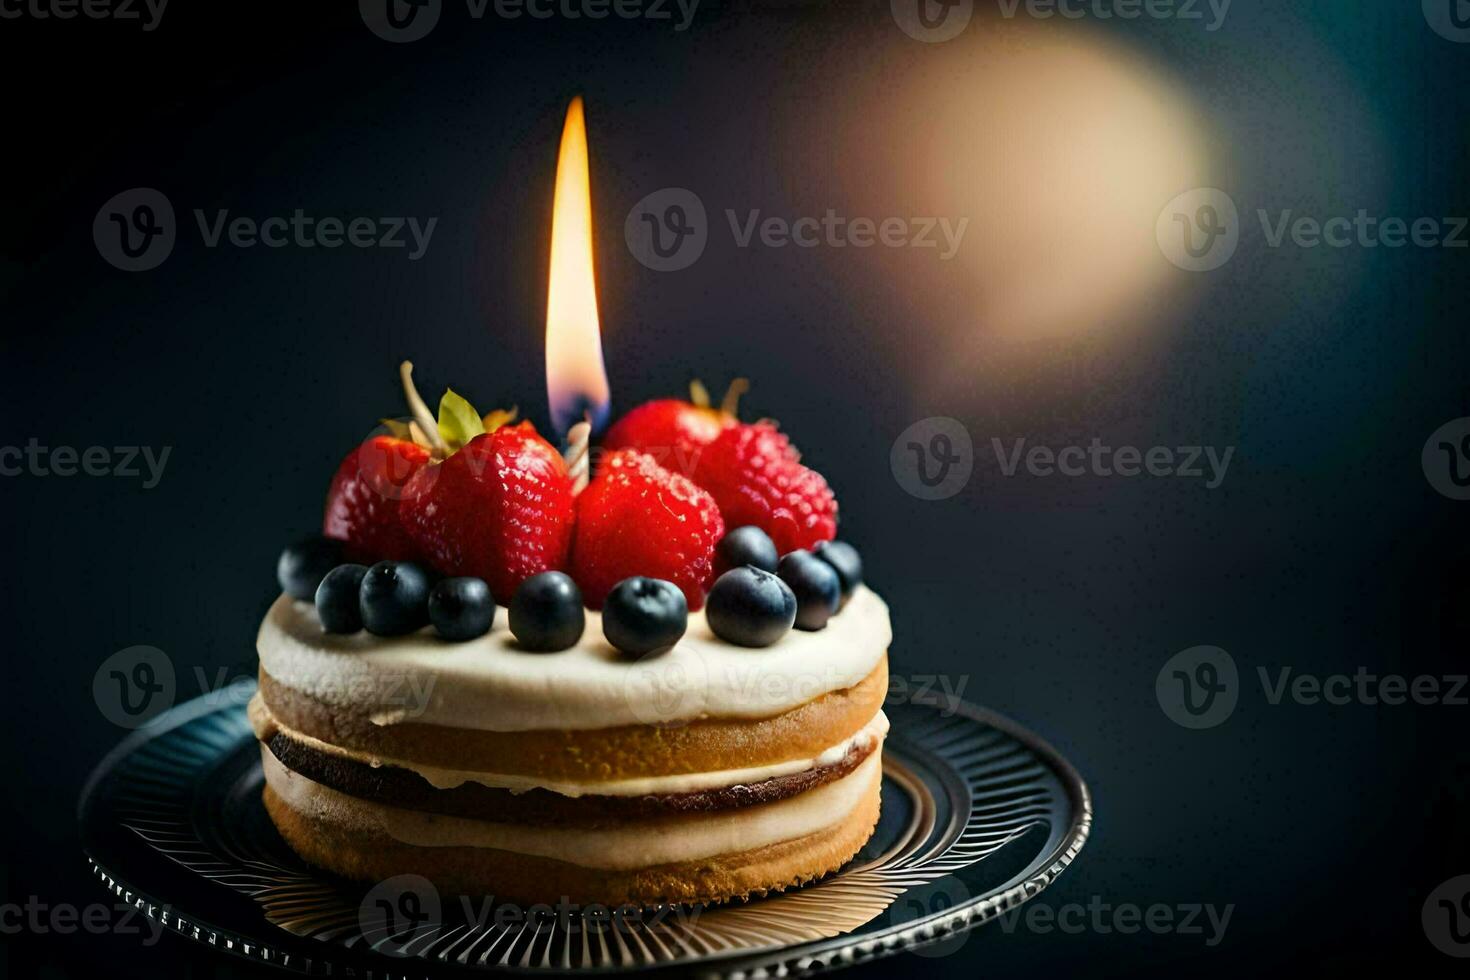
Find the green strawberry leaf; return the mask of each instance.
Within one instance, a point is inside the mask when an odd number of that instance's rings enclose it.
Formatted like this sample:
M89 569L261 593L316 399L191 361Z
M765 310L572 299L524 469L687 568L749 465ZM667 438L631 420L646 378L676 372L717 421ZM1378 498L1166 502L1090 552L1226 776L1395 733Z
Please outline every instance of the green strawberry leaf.
M486 431L480 415L466 399L456 393L451 389L447 389L440 401L437 421L439 434L452 450L459 448Z

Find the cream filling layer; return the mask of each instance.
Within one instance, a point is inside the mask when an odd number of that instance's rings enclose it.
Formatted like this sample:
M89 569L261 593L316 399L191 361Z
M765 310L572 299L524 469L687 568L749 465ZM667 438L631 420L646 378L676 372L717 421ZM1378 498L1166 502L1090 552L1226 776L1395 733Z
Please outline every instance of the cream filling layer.
M753 784L781 776L839 763L855 748L866 750L878 746L889 729L889 722L881 709L870 722L857 732L812 758L792 760L761 766L706 772L594 782L555 781L529 776L437 767L401 760L375 756L334 745L290 728L270 715L269 724L290 738L315 750L369 765L375 768L386 766L412 771L437 789L453 789L468 783L509 790L514 793L542 789L573 798L589 795L618 796L636 796L694 792L703 790ZM257 694L253 700L252 715L269 710Z
M491 633L467 643L445 643L427 629L406 637L383 638L364 633L347 636L324 634L312 604L282 596L274 603L260 627L257 643L261 664L276 682L329 706L386 725L410 721L453 728L494 731L575 730L686 722L709 717L749 719L774 717L830 692L852 687L873 672L891 642L888 607L874 592L861 587L825 629L816 632L792 631L771 647L758 650L742 649L715 637L702 611L690 614L686 634L669 652L634 662L604 641L600 615L589 611L583 641L568 651L543 655L519 650L509 632L506 610L499 610Z
M850 815L876 786L881 774L881 753L875 752L847 776L787 799L754 807L668 821L641 821L608 828L586 829L507 824L393 808L348 796L287 770L263 744L262 759L266 782L291 810L350 832L376 832L412 846L489 848L559 860L591 869L625 871L736 853L800 838L833 827Z

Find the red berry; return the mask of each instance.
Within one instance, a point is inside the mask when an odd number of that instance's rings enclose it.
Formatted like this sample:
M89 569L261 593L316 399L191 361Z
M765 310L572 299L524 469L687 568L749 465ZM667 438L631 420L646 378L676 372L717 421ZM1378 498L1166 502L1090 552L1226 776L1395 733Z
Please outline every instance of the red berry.
M800 455L773 423L761 422L729 428L704 450L695 478L716 499L727 526L755 525L766 531L782 555L835 538L838 504L824 477L800 463Z
M440 463L420 470L408 487L401 506L403 524L418 547L421 558L445 575L481 577L488 583L497 602L508 605L521 581L540 572L566 569L575 506L571 480L561 455L526 422L482 434Z
M687 478L659 466L651 456L631 450L619 450L602 459L598 473L577 500L577 521L572 552L572 573L589 607L600 610L610 590L623 579L638 576L667 580L683 591L690 610L699 610L714 576L714 549L725 530L715 499Z
M328 492L322 527L323 536L344 541L344 556L347 561L368 564L383 560L410 560L416 555L413 541L400 524L399 503L410 480L430 459L429 451L412 442L384 435L369 438L347 455L338 468Z
M616 422L608 431L602 441L602 450L609 452L624 449L634 449L647 454L667 470L686 476L692 476L706 447L726 429L737 424L735 417L727 412L675 399L663 399L648 402L633 409Z

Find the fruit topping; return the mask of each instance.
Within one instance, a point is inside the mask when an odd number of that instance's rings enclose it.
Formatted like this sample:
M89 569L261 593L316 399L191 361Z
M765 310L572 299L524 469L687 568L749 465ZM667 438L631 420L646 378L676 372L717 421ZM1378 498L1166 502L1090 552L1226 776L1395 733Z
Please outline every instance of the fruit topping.
M400 636L417 631L428 623L428 602L431 584L428 572L419 566L408 562L382 561L369 568L362 579L359 594L359 604L362 622L368 631L378 636Z
M277 567L277 578L283 592L295 599L311 601L326 574L342 561L342 546L340 542L319 536L314 536L293 543L284 549L279 557Z
M798 609L797 599L791 588L775 574L753 566L744 566L727 571L718 578L708 596L706 615L712 631L723 640L743 647L765 647L774 644L792 628Z
M824 629L828 620L837 610L841 599L841 587L838 573L829 565L807 551L793 551L782 558L778 567L778 575L791 589L795 596L797 605L795 625L799 630L814 631Z
M496 611L496 604L484 580L472 577L453 577L440 580L430 589L427 608L429 620L441 638L456 642L467 641L485 635L492 627Z
M758 526L748 525L728 531L716 547L715 559L717 574L748 565L772 573L776 571L779 558L775 545L767 534Z
M731 384L721 408L711 408L707 390L698 381L691 383L691 400L664 399L648 402L629 411L609 429L602 441L603 450L633 449L649 454L664 468L691 478L705 447L717 438L723 430L737 424L735 410L739 397L749 386L742 378Z
M571 540L574 503L571 481L561 456L527 421L476 435L444 461L421 469L410 483L400 507L403 523L423 559L446 575L484 578L497 602L508 603L523 580L538 573L566 567Z
M694 479L714 497L728 526L756 525L767 532L781 554L810 547L821 541L832 539L836 534L837 503L824 477L800 463L800 457L785 435L770 421L728 428L704 450Z
M414 544L400 523L399 506L409 480L432 458L429 450L409 440L386 435L370 437L347 455L339 466L329 488L322 526L324 536L342 541L344 555L351 561L407 560L414 556Z
M613 646L624 653L639 656L671 648L686 633L688 610L684 593L673 582L636 575L617 583L606 597L602 618L604 635Z
M335 568L324 577L315 594L315 606L324 631L328 633L345 634L357 633L364 628L360 608L360 592L362 580L369 569L361 564L344 564Z
M820 542L812 548L812 553L818 558L830 565L837 573L841 588L841 598L839 610L843 607L863 580L863 567L861 558L857 550L846 542L834 540L829 542Z
M581 592L571 577L558 570L534 575L521 583L509 605L509 627L520 647L532 652L556 652L570 648L580 640L585 628L585 614Z
M577 517L571 554L571 570L590 608L601 608L612 587L631 576L647 576L671 582L682 591L687 608L697 610L703 607L704 593L714 579L714 547L724 533L724 525L714 498L693 482L658 465L651 456L631 450L619 450L604 458L596 476L576 500Z

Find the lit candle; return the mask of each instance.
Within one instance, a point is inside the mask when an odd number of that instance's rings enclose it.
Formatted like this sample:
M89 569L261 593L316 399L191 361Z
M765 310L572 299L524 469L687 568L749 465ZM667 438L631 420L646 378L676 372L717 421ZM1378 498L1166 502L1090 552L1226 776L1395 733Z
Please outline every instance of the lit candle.
M589 155L583 103L580 97L573 99L567 111L558 157L553 210L546 324L546 374L552 426L567 437L565 457L574 479L574 489L580 493L590 476L590 438L607 420L610 396L602 355L593 258Z

